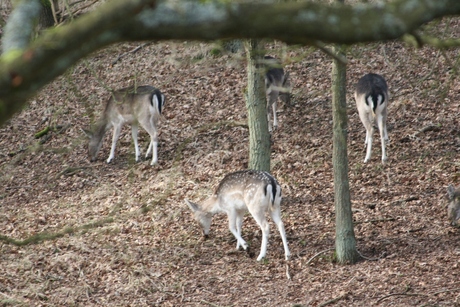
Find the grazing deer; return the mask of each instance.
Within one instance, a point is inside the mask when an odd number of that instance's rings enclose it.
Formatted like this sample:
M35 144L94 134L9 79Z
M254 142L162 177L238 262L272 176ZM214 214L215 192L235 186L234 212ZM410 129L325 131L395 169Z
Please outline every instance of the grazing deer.
M273 129L269 126L271 131L277 128L277 124L276 105L278 97L286 104L290 104L290 87L289 74L284 72L280 61L270 56L265 56L264 59L265 65L268 69L265 75L265 80L267 100L267 113L269 125L270 125L270 106L272 107L273 115Z
M201 206L185 199L186 203L193 212L195 218L201 226L203 233L206 238L209 234L212 216L217 213L226 213L228 217L230 230L237 240L237 250L240 246L247 251L248 245L241 236L242 223L245 211L249 211L260 227L262 231L262 239L261 250L257 260L259 261L265 257L267 248L269 233L269 224L265 216L268 211L279 230L283 242L285 253L285 259L288 260L290 256L284 227L281 217L280 207L281 201L281 187L273 176L266 172L251 170L245 170L227 174L220 183L212 196L205 201Z
M107 103L104 111L97 123L94 132L89 131L85 131L90 138L89 145L89 157L92 162L96 160L105 133L113 126L114 129L110 154L107 163L109 163L113 160L117 141L121 131L122 126L127 123L131 125L134 144L136 161L140 160L140 152L138 144L138 123L150 134L151 141L146 154L146 158L153 151L151 165L157 164L157 152L158 141L157 124L160 119L165 102L165 96L157 89L151 86L139 86L126 88L113 92Z
M452 226L460 226L460 190L456 190L453 185L449 185L447 189L448 195L448 204L447 208L448 218Z
M387 109L389 96L387 83L383 77L377 74L373 74L371 73L364 76L358 81L354 95L355 97L357 107L360 118L366 130L366 136L365 143L367 146L366 156L364 162L365 163L369 161L371 157L372 144L374 131L374 124L377 124L380 133L382 152L382 163L385 163L387 159L385 144L388 140L388 136L386 123L387 119Z

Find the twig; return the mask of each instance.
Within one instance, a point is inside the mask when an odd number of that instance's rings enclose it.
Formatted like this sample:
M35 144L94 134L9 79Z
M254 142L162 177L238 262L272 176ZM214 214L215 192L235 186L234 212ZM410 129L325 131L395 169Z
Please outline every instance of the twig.
M79 8L73 12L62 13L61 18L61 20L70 16L72 18L77 16L80 12L98 2L100 0L95 0ZM85 1L76 1L76 2L69 5L69 7L77 4Z
M114 65L122 58L129 54L131 54L135 53L144 47L152 43L153 42L147 42L131 50L120 55L113 61L112 60L112 65Z
M356 221L354 222L355 226L357 224L369 223L384 222L391 221L395 221L395 218L384 218L380 219L376 219L361 221Z
M346 294L343 294L337 297L322 303L317 306L319 307L323 307L328 305L331 304L335 303L342 299L347 297L348 295L348 293L344 293Z
M430 124L420 129L420 130L413 134L413 137L418 137L420 134L425 133L429 131L434 131L436 132L440 130L440 127L438 125Z
M378 303L390 297L395 296L425 296L425 297L429 295L418 293L391 293L393 294L389 294L377 300L376 303Z
M391 205L395 205L400 204L411 201L419 200L420 199L416 196L409 196L409 197L404 199L395 201L391 203Z
M424 227L426 226L422 226L422 227L415 229L411 229L406 232L411 233L412 233L420 231L426 228Z
M319 252L309 259L306 263L307 265L312 262L315 258L324 253L328 252L332 250L335 250L335 248L330 248L326 250L324 250Z
M27 189L32 189L32 186L28 185L24 185L26 186L14 186L4 188L7 190L20 189L22 188Z
M381 259L381 257L377 258L370 258L363 255L358 251L360 250L356 250L359 256L364 259L370 261L377 261Z
M205 300L201 300L201 302L209 305L215 307L221 307L219 305L209 302Z
M290 275L289 269L289 265L290 264L286 263L286 275L288 279L288 280L292 280L291 273Z
M54 24L57 25L58 23L56 9L54 5L53 1L49 1L50 5L51 5L52 15L54 20Z
M439 291L432 294L431 295L433 296L443 293L458 291L460 291L460 288L456 288L452 289L448 289Z

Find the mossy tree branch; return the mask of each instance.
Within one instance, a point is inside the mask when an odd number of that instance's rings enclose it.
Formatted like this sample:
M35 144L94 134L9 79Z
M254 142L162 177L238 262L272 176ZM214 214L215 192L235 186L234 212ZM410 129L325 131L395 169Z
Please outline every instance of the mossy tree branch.
M232 2L196 1L114 0L105 3L92 12L85 15L75 21L61 27L47 31L33 42L6 52L0 58L0 125L7 120L24 105L30 97L80 59L97 50L114 43L123 41L180 39L189 40L212 40L224 38L273 38L289 43L313 44L318 41L345 44L396 39L407 33L412 33L423 24L434 19L449 15L460 15L460 0L397 0L387 4L331 5L324 3L289 3ZM6 27L13 21L9 20Z

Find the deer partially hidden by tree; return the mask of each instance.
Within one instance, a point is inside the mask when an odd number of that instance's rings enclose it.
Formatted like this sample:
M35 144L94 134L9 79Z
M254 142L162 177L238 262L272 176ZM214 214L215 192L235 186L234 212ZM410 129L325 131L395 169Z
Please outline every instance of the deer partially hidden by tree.
M290 87L289 74L283 69L280 61L270 56L264 56L264 63L266 68L265 79L266 90L267 100L267 113L270 130L271 131L277 128L278 125L276 112L277 108L277 104L278 96L286 105L290 105ZM270 107L272 108L273 116L273 128L270 127Z
M205 236L209 234L212 216L217 213L226 213L228 217L229 227L230 230L237 240L237 250L241 246L244 250L248 250L248 245L241 235L242 224L245 212L249 211L262 230L262 240L260 253L256 260L261 261L266 255L269 233L269 224L264 215L269 212L280 233L283 243L285 254L285 259L288 260L290 255L280 209L281 199L281 187L275 178L267 172L251 170L245 170L227 174L220 183L212 196L205 201L201 205L185 200L186 203L193 212L195 218L200 225Z
M448 218L452 226L460 226L460 190L454 188L454 186L450 185L449 185L447 189L448 200L447 211Z
M386 126L387 116L388 99L389 99L387 83L383 77L377 74L370 73L365 75L358 81L355 92L355 98L358 111L361 120L366 130L366 136L365 143L367 146L366 156L364 161L365 163L369 161L371 157L372 145L374 130L374 124L377 124L380 133L382 156L382 163L385 163L387 159L385 144L388 140L387 125Z
M151 165L157 164L158 159L157 155L158 139L157 125L162 113L165 102L165 96L157 89L151 86L140 86L138 87L130 87L118 90L112 93L100 118L97 122L93 131L84 130L89 137L89 157L91 161L95 161L102 144L105 133L112 127L114 127L111 150L106 163L110 163L114 158L116 143L120 135L121 129L124 124L131 124L132 133L135 149L135 155L136 161L140 161L140 152L138 144L138 127L139 123L148 133L151 140L146 155L146 159L152 152L152 158Z

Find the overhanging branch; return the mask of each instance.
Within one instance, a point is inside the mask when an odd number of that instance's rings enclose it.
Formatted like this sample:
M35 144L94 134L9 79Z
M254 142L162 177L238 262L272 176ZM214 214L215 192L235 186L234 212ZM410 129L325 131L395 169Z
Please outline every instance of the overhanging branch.
M362 4L353 6L343 5L330 5L322 3L284 3L236 2L224 3L209 1L161 1L157 6L155 0L114 0L105 3L93 12L87 14L67 25L46 32L32 44L13 53L4 53L0 59L0 125L8 119L25 104L28 98L65 71L69 67L90 53L113 43L122 41L179 39L188 40L211 40L225 38L273 38L289 43L314 44L318 41L330 43L348 44L395 39L412 32L428 21L447 15L460 15L460 0L400 0L380 5Z
M300 44L321 41L327 43L350 44L395 39L413 31L430 20L447 15L460 14L460 1L454 0L399 0L386 4L330 5L322 3L313 3L309 2L295 3L288 2L278 3L254 3L250 2L238 3L226 3L195 1L182 1L177 3L161 2L156 9L146 10L136 18L133 25L137 30L129 35L129 39L164 39L211 40L223 38L273 38L287 43Z
M48 31L24 49L17 49L4 53L0 58L0 125L6 121L26 103L28 99L45 85L61 74L73 64L90 53L110 44L123 40L122 33L129 23L144 9L151 7L155 4L156 0L118 0L107 3L92 13L86 15L68 25Z
M460 47L460 38L456 39L440 39L432 36L426 35L419 35L407 34L402 37L403 41L415 47L420 48L426 45L434 47L438 49L447 49L451 48Z

